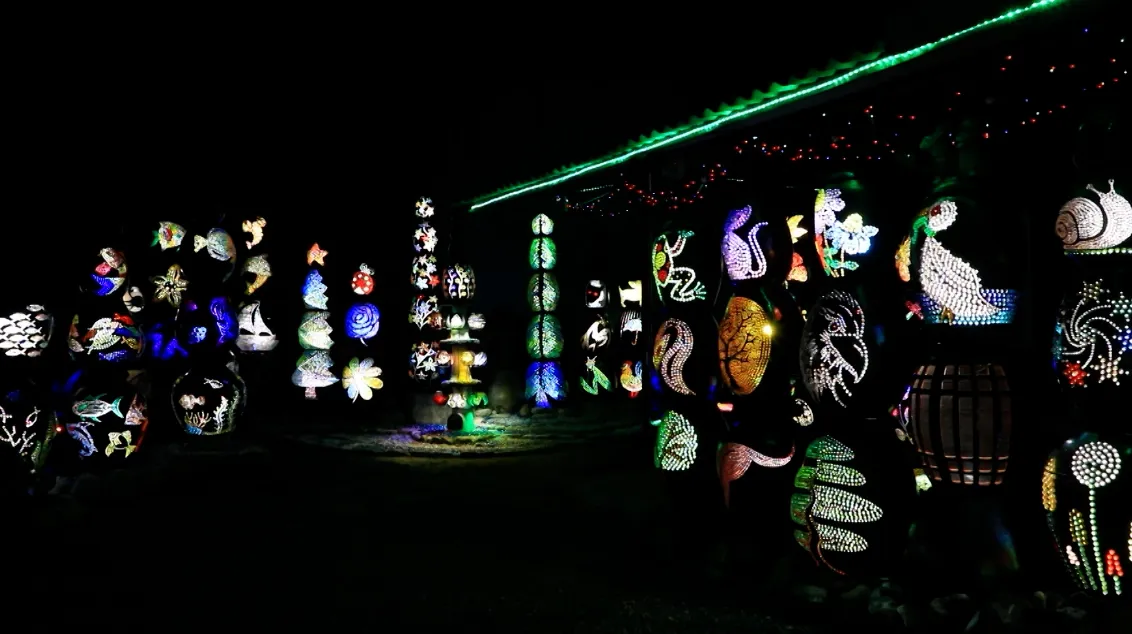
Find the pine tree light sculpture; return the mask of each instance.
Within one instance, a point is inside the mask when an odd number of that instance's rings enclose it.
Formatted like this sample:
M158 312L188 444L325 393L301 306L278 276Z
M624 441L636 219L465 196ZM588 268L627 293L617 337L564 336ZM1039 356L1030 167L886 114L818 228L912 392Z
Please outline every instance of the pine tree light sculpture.
M545 214L540 214L532 220L531 228L536 237L532 242L529 257L529 264L535 272L528 287L528 302L535 314L527 330L527 349L534 362L529 366L526 377L526 398L533 399L537 407L550 407L552 400L561 400L566 394L566 384L556 359L560 356L563 348L563 338L560 325L556 317L549 313L556 308L559 295L557 283L551 270L557 263L557 251L552 237L554 222Z
M297 362L292 377L292 384L304 388L305 397L309 400L317 400L316 388L331 386L339 381L331 369L334 364L328 351L333 344L330 335L334 329L329 325L329 314L326 310L328 300L325 294L327 288L319 271L312 268L309 272L303 288L303 302L308 311L304 315L299 328L299 340L304 352ZM325 258L330 252L321 249L316 242L307 252L307 262L309 266L325 266Z

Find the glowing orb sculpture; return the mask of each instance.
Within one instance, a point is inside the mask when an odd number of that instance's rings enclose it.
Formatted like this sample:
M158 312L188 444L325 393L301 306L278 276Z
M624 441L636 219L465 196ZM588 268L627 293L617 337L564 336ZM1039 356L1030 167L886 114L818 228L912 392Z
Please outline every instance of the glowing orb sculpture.
M729 388L737 395L746 395L752 393L760 383L770 359L773 329L764 309L756 302L748 298L735 296L729 300L725 315L719 326L718 348L722 375Z
M246 390L243 380L229 368L221 365L207 369L194 368L177 378L172 389L171 398L174 411L186 434L197 436L209 436L229 433L235 430L246 394Z

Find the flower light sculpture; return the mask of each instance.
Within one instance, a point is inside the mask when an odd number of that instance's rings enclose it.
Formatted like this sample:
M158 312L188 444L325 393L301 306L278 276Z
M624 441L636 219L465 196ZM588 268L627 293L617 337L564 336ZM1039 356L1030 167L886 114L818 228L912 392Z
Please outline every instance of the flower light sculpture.
M845 257L865 254L871 249L871 239L877 235L878 231L876 227L865 225L862 216L856 213L849 214L844 220L837 219L837 214L847 208L840 189L818 189L815 202L814 219L815 244L825 272L832 277L843 277L846 271L852 271L859 268L859 263Z
M369 302L352 305L348 310L345 319L345 330L348 337L359 340L364 345L367 340L377 336L380 326L380 313L377 307Z

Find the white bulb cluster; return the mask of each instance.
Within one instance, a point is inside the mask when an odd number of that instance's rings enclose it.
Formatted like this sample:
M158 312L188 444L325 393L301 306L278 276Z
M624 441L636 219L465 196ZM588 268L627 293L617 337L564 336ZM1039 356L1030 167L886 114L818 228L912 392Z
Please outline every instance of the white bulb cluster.
M1071 470L1075 478L1082 484L1091 489L1101 488L1114 481L1120 472L1121 465L1120 454L1112 445L1102 442L1092 442L1082 446L1074 453L1071 463Z

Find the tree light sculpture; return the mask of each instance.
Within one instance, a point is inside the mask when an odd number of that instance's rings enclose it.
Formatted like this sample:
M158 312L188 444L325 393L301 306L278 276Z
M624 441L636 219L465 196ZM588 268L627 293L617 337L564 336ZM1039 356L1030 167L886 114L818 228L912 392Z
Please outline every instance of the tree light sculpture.
M858 553L866 551L869 545L865 538L853 531L829 523L855 524L879 521L883 515L882 509L874 503L848 489L866 485L866 479L859 471L843 464L856 458L854 452L841 442L829 436L824 436L812 442L807 449L804 463L795 478L795 488L802 490L791 497L791 518L804 528L795 531L796 542L809 552L815 561L842 575L846 574L827 559L826 553Z
M681 471L690 469L695 461L698 447L698 440L694 427L686 417L674 411L667 411L659 421L653 421L653 425L658 427L658 431L654 454L654 464L656 468L667 471Z
M539 214L532 220L531 227L535 237L531 244L529 263L534 272L528 285L528 302L535 313L527 329L527 351L534 361L528 368L526 379L526 398L533 399L538 407L549 407L551 400L561 400L566 395L566 384L556 360L563 350L563 338L560 324L555 316L549 313L557 307L559 295L558 286L553 274L548 271L556 265L557 253L553 239L549 237L553 231L554 222L544 214Z
M1104 441L1094 434L1087 433L1068 441L1050 456L1041 479L1041 499L1055 543L1071 577L1081 590L1103 596L1123 594L1122 582L1123 574L1122 557L1132 562L1132 507L1127 503L1129 492L1126 478L1122 476L1126 461L1132 460L1132 447L1122 440L1115 444ZM1126 525L1129 532L1127 548L1121 548Z
M718 348L722 375L728 386L736 395L747 395L752 393L760 383L770 359L773 328L763 307L753 300L735 295L729 300L725 315L719 326Z
M297 362L291 380L294 385L303 388L305 397L309 400L317 400L317 388L332 385L340 380L331 370L333 363L328 351L333 344L330 334L333 330L328 321L329 314L326 310L328 301L325 294L327 287L322 281L322 275L316 270L311 268L303 288L303 299L306 307L311 310L305 313L299 328L299 342L304 351ZM307 261L309 266L319 265L325 267L325 257L330 253L314 243L307 252Z

